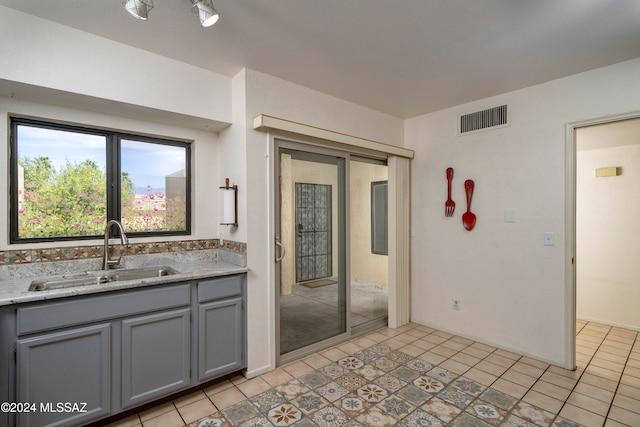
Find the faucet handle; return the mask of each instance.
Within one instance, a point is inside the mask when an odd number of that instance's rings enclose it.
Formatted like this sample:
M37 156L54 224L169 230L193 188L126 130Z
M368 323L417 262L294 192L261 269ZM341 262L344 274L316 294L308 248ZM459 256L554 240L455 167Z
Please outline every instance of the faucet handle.
M116 259L109 259L107 260L107 264L110 266L119 266L122 258L122 255L121 255Z

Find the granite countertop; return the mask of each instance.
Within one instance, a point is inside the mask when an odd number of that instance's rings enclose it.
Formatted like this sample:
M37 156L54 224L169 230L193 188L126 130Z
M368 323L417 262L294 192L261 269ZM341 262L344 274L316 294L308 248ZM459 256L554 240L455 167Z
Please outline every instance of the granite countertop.
M0 306L48 300L66 297L86 295L129 289L147 287L169 283L190 281L213 277L247 272L249 268L211 257L199 257L195 259L178 255L172 256L153 256L127 257L123 260L124 268L170 267L179 273L166 276L106 283L40 291L28 291L31 281L47 279L62 279L80 273L99 269L99 263L69 263L58 266L48 266L44 269L32 269L22 273L4 274L5 278L0 279Z

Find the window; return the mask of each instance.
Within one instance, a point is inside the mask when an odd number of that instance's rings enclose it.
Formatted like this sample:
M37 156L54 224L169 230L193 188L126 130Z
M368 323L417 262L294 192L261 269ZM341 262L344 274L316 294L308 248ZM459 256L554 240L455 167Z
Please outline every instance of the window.
M67 240L98 237L103 235L107 221L111 219L120 220L128 235L165 235L190 234L190 147L188 143L17 118L11 118L11 242Z
M388 255L388 180L383 181L376 181L371 183L371 251L373 254Z

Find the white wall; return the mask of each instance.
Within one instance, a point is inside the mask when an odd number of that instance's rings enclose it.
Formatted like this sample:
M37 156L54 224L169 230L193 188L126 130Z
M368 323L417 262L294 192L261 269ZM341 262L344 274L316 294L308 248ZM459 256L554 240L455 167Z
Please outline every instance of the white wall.
M218 187L224 185L224 178L230 178L230 185L238 185L238 227L224 226L219 226L219 237L225 239L241 242L247 242L247 224L248 198L246 156L247 149L246 138L247 127L246 106L245 69L232 78L232 125L219 133L219 145L220 155L217 163L220 170L220 181Z
M35 87L51 89L65 93L79 94L92 99L95 105L110 101L214 121L231 122L231 82L229 78L157 55L8 8L0 6L0 50L2 57L0 64L0 80L10 81Z
M490 343L560 365L566 365L569 359L567 325L574 320L566 318L567 296L565 273L570 266L565 249L565 130L568 123L638 110L640 93L640 58L491 98L406 120L406 147L417 151L412 166L412 320ZM510 103L511 127L456 137L455 126L458 115L498 105ZM477 214L477 226L471 233L463 230L461 216L465 209L463 181L472 178L477 183L471 210ZM446 194L445 168L454 167L453 198L457 204L454 218L444 217ZM544 231L555 232L555 246L543 246ZM515 223L504 223L504 209L515 210ZM453 298L460 299L460 311L451 310Z
M252 130L252 119L259 114L266 114L364 138L401 146L403 138L403 124L401 120L303 87L247 68L245 84L247 108L246 162L247 192L246 196L248 201L247 220L248 265L251 270L248 276L248 338L249 344L248 375L252 376L275 367L275 301L275 287L273 265L273 207L271 203L273 192L273 172L271 168L271 142L269 133Z
M637 307L640 300L640 246L637 239L640 234L640 197L640 134L629 135L631 145L608 148L578 151L576 172L577 178L576 232L577 248L577 318L640 330L640 312ZM621 168L621 175L613 177L595 177L595 169L613 166ZM578 131L578 148L580 143L580 132L589 132L589 127Z

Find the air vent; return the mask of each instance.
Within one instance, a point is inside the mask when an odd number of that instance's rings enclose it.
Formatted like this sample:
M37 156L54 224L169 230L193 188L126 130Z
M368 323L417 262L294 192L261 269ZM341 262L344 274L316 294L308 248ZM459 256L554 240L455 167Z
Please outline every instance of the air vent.
M460 116L459 125L459 133L460 135L472 132L500 126L505 126L509 124L508 111L508 105L506 104L500 106Z

